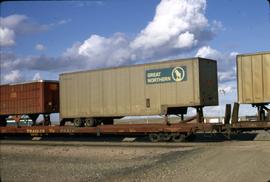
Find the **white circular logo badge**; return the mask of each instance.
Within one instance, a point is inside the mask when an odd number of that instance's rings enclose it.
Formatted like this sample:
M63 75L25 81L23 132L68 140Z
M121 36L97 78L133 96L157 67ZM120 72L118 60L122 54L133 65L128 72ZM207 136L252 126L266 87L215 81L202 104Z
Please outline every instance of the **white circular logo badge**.
M172 79L177 82L182 81L185 77L185 70L181 67L175 67L172 71Z

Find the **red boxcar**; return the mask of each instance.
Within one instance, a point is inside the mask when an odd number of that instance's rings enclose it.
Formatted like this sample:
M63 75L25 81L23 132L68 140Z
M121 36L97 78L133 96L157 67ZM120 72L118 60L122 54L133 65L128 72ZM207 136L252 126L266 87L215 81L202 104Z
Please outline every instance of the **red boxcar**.
M49 120L49 113L59 113L59 81L51 81L39 80L41 81L25 82L27 83L10 84L0 85L0 124L5 126L7 117L12 116L16 121L19 120L22 115L28 115L32 119L34 124L39 114L44 114L45 120Z

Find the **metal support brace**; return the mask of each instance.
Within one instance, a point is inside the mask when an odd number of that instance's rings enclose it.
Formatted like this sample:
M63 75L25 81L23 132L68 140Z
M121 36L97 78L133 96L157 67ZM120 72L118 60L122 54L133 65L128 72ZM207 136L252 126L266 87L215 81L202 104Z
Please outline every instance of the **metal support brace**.
M181 121L185 120L184 119L184 114L181 114Z
M267 114L266 115L266 120L270 121L270 109L265 106L262 107L266 110Z
M225 113L224 122L226 131L225 136L227 139L230 139L231 133L231 127L230 123L231 115L231 104L226 104L226 108ZM238 114L237 117L238 119ZM235 110L234 111L235 113Z
M164 119L166 125L169 125L170 124L168 119L168 115L166 113Z
M100 136L100 128L98 127L97 126L96 131L97 136Z
M238 121L239 107L239 103L234 103L233 111L232 116L232 123L237 123Z
M231 114L231 104L226 104L226 108L225 113L224 122L225 126L226 124L230 124Z
M197 122L199 123L203 123L204 122L203 109L202 107L198 107L196 108L197 112Z

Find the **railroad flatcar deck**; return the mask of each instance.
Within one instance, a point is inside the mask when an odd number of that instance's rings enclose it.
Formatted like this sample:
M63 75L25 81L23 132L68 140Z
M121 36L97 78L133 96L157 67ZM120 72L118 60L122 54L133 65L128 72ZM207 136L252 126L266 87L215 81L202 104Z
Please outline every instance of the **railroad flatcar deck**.
M183 123L179 124L168 124L170 125L162 124L129 124L107 125L100 125L96 127L84 127L62 126L23 126L19 128L14 126L0 127L0 133L3 134L48 134L98 134L96 135L104 134L138 134L161 133L159 132L168 133L194 133L198 131L210 131L214 129L222 127L222 124L209 124L187 123Z
M110 134L119 135L149 135L150 140L154 142L161 141L165 141L172 140L177 142L185 140L188 137L198 132L202 132L209 133L215 132L222 133L229 137L233 132L255 130L270 130L270 122L260 121L245 121L229 124L217 124L197 123L193 123L165 124L129 124L107 125L100 125L96 127L85 127L63 126L23 126L19 128L14 126L0 127L0 132L1 136L11 135L26 134L34 136L51 135L73 135L88 134L97 135L97 136Z

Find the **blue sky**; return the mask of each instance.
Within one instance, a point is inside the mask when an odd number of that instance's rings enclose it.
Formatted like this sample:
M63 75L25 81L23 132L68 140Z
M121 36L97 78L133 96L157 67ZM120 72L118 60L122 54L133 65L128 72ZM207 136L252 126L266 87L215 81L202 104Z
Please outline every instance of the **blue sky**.
M220 90L226 90L226 95L220 98L221 104L236 101L235 59L235 55L239 53L247 53L270 50L270 10L267 0L207 0L165 0L161 1L155 0L148 1L142 0L130 1L123 0L103 1L11 1L1 3L1 20L0 24L1 32L1 83L5 83L36 79L58 79L58 74L62 72L132 64L177 58L199 56L218 59L219 68Z
M116 32L123 32L129 36L133 37L142 30L153 17L155 13L155 9L159 2L158 0L147 1L147 3L143 0L131 1L117 0L115 1L94 1L90 2L84 1L77 2L71 1L54 1L22 2L14 1L1 3L1 17L5 17L14 14L20 14L28 16L33 21L40 24L51 24L63 20L70 21L66 24L61 26L56 26L45 32L40 32L33 35L28 35L18 36L16 42L16 46L12 47L12 50L21 55L40 54L32 48L38 43L42 43L48 46L45 53L49 55L56 56L60 54L68 47L77 41L83 41L92 34L98 34L106 37L110 36ZM224 51L231 51L232 48L239 52L251 52L264 50L270 47L270 37L268 31L270 28L269 8L266 0L239 0L235 1L229 0L207 0L206 18L210 21L216 20L221 21L224 28L209 44L219 50Z
M44 2L40 1L36 2L6 2L1 4L1 16L8 16L14 14L21 14L26 15L39 24L47 24L56 23L62 20L70 20L70 22L62 26L55 27L45 32L36 34L35 36L27 37L20 37L17 43L19 45L13 48L20 54L26 55L35 53L33 46L39 42L44 42L44 44L51 44L49 48L46 53L55 56L59 55L68 47L77 41L83 41L92 34L98 34L104 36L110 36L116 32L123 32L132 37L136 35L153 17L157 5L159 1L150 1L146 4L144 0L134 1L129 1L119 0L117 1L91 1L93 2L83 1L78 2L70 1L50 1ZM20 44L24 44L25 41L28 44L19 47ZM54 41L58 41L54 44L52 44Z

